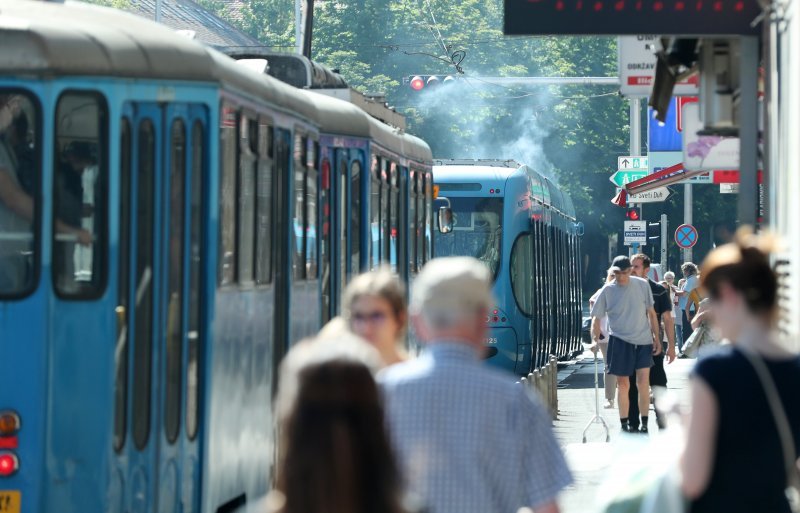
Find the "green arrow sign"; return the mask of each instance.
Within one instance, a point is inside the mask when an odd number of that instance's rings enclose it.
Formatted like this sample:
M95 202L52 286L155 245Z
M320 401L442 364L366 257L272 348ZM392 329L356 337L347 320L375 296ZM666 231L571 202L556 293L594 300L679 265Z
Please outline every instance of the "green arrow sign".
M627 184L647 176L648 172L644 170L619 170L610 176L610 181L618 187L622 188Z

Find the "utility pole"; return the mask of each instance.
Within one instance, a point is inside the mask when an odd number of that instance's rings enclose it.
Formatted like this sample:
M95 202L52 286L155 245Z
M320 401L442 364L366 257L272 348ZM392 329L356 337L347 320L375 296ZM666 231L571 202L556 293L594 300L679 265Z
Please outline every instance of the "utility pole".
M630 133L630 139L629 144L630 156L636 157L641 156L641 100L638 98L630 98L630 113L629 117ZM639 244L631 245L630 255L638 253ZM638 207L642 213L641 220L646 220L640 204ZM629 204L629 206L638 206L634 204Z
M162 12L162 8L163 0L156 0L155 11L155 22L160 23L162 18L161 13Z

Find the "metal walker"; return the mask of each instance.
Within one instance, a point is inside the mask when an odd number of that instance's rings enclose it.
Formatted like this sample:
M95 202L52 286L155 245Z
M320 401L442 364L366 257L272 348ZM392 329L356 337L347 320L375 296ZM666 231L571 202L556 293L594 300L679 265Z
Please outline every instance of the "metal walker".
M599 350L596 342L586 347L594 351L594 373L595 403L596 409L595 414L586 426L583 432L582 442L587 444L587 432L593 424L601 424L605 430L606 436L606 442L610 442L610 435L609 428L605 420L600 413L599 398L599 388L598 365L598 358L597 354Z

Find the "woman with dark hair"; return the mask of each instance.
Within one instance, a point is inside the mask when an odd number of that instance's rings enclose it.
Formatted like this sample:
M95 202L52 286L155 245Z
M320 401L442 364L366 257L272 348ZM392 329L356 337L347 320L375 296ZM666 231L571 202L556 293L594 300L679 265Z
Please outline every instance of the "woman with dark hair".
M381 365L378 355L370 346L354 337L343 336L334 340L303 342L292 349L282 365L277 405L279 418L280 452L276 490L268 499L268 511L282 513L403 513L401 477L385 431L384 412L378 388L373 378L373 371Z
M771 240L740 231L734 242L717 248L706 258L701 271L701 285L710 297L715 323L723 337L732 342L699 360L692 374L692 407L686 448L682 459L683 491L690 500L692 513L748 512L790 513L790 505L784 493L791 464L796 464L800 439L800 402L797 397L800 386L800 358L783 347L778 341L774 330L777 316L777 277L770 265L769 254L772 249Z

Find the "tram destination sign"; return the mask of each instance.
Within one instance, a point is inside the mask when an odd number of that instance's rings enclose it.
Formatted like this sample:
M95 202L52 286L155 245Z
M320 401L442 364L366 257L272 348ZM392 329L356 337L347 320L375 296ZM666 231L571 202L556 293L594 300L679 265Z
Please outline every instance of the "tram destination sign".
M504 34L509 35L634 35L643 34L684 35L716 35L720 36L757 35L763 30L760 24L751 27L751 22L760 15L761 9L757 0L504 0Z

